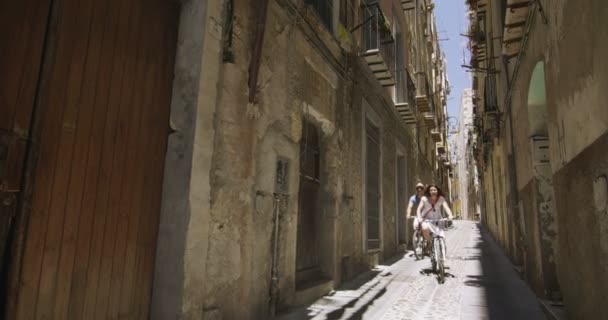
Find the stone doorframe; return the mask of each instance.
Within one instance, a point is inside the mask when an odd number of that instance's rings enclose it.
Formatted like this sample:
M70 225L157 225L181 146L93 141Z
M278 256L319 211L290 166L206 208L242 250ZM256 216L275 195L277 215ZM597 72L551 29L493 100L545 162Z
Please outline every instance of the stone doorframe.
M224 8L219 1L181 0L181 4L170 119L170 128L165 163L160 221L155 262L154 280L150 315L152 319L202 319L203 308L210 213L210 174L215 132L213 121L218 94L216 88L222 66L222 29L220 23Z

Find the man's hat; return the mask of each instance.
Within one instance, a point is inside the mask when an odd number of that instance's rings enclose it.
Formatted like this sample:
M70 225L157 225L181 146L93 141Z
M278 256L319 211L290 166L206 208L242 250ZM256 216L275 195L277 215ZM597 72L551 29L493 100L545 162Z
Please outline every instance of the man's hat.
M424 188L424 184L423 184L419 182L419 183L416 184L416 188L422 187L423 188Z

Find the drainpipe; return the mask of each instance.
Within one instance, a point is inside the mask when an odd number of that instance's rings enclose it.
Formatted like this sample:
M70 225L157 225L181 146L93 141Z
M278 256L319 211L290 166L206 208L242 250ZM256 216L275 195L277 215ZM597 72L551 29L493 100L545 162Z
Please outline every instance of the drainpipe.
M280 224L281 207L282 203L286 201L286 195L275 193L273 193L273 221L274 225L273 229L272 246L273 248L271 260L271 271L270 294L270 314L273 318L276 314L276 311L279 294L279 273L278 262L279 246Z
M268 8L269 0L260 0L255 5L257 10L255 12L255 28L254 39L252 49L252 55L249 67L249 77L248 81L249 95L249 103L251 104L255 103L255 98L257 91L257 80L259 72L261 56L264 39Z

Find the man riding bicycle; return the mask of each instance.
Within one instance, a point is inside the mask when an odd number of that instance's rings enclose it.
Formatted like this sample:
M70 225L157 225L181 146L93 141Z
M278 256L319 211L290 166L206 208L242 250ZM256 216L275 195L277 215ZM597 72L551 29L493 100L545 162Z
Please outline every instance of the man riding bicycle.
M412 195L408 203L407 212L407 217L415 217L414 213L412 212L417 212L417 208L419 204L421 199L424 195L424 186L422 183L418 182L416 185L416 194ZM413 219L413 230L415 231L418 229L419 225L417 219Z

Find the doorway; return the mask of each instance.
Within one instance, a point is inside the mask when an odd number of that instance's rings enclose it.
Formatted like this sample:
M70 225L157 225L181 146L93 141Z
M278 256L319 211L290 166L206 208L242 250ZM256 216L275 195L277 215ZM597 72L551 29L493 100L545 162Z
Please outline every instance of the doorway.
M321 220L319 216L320 208L321 164L321 153L320 136L318 128L309 121L303 120L302 138L300 142L300 181L298 203L298 217L297 232L296 255L296 288L323 278L323 273L320 266L319 251L320 253L319 234Z

